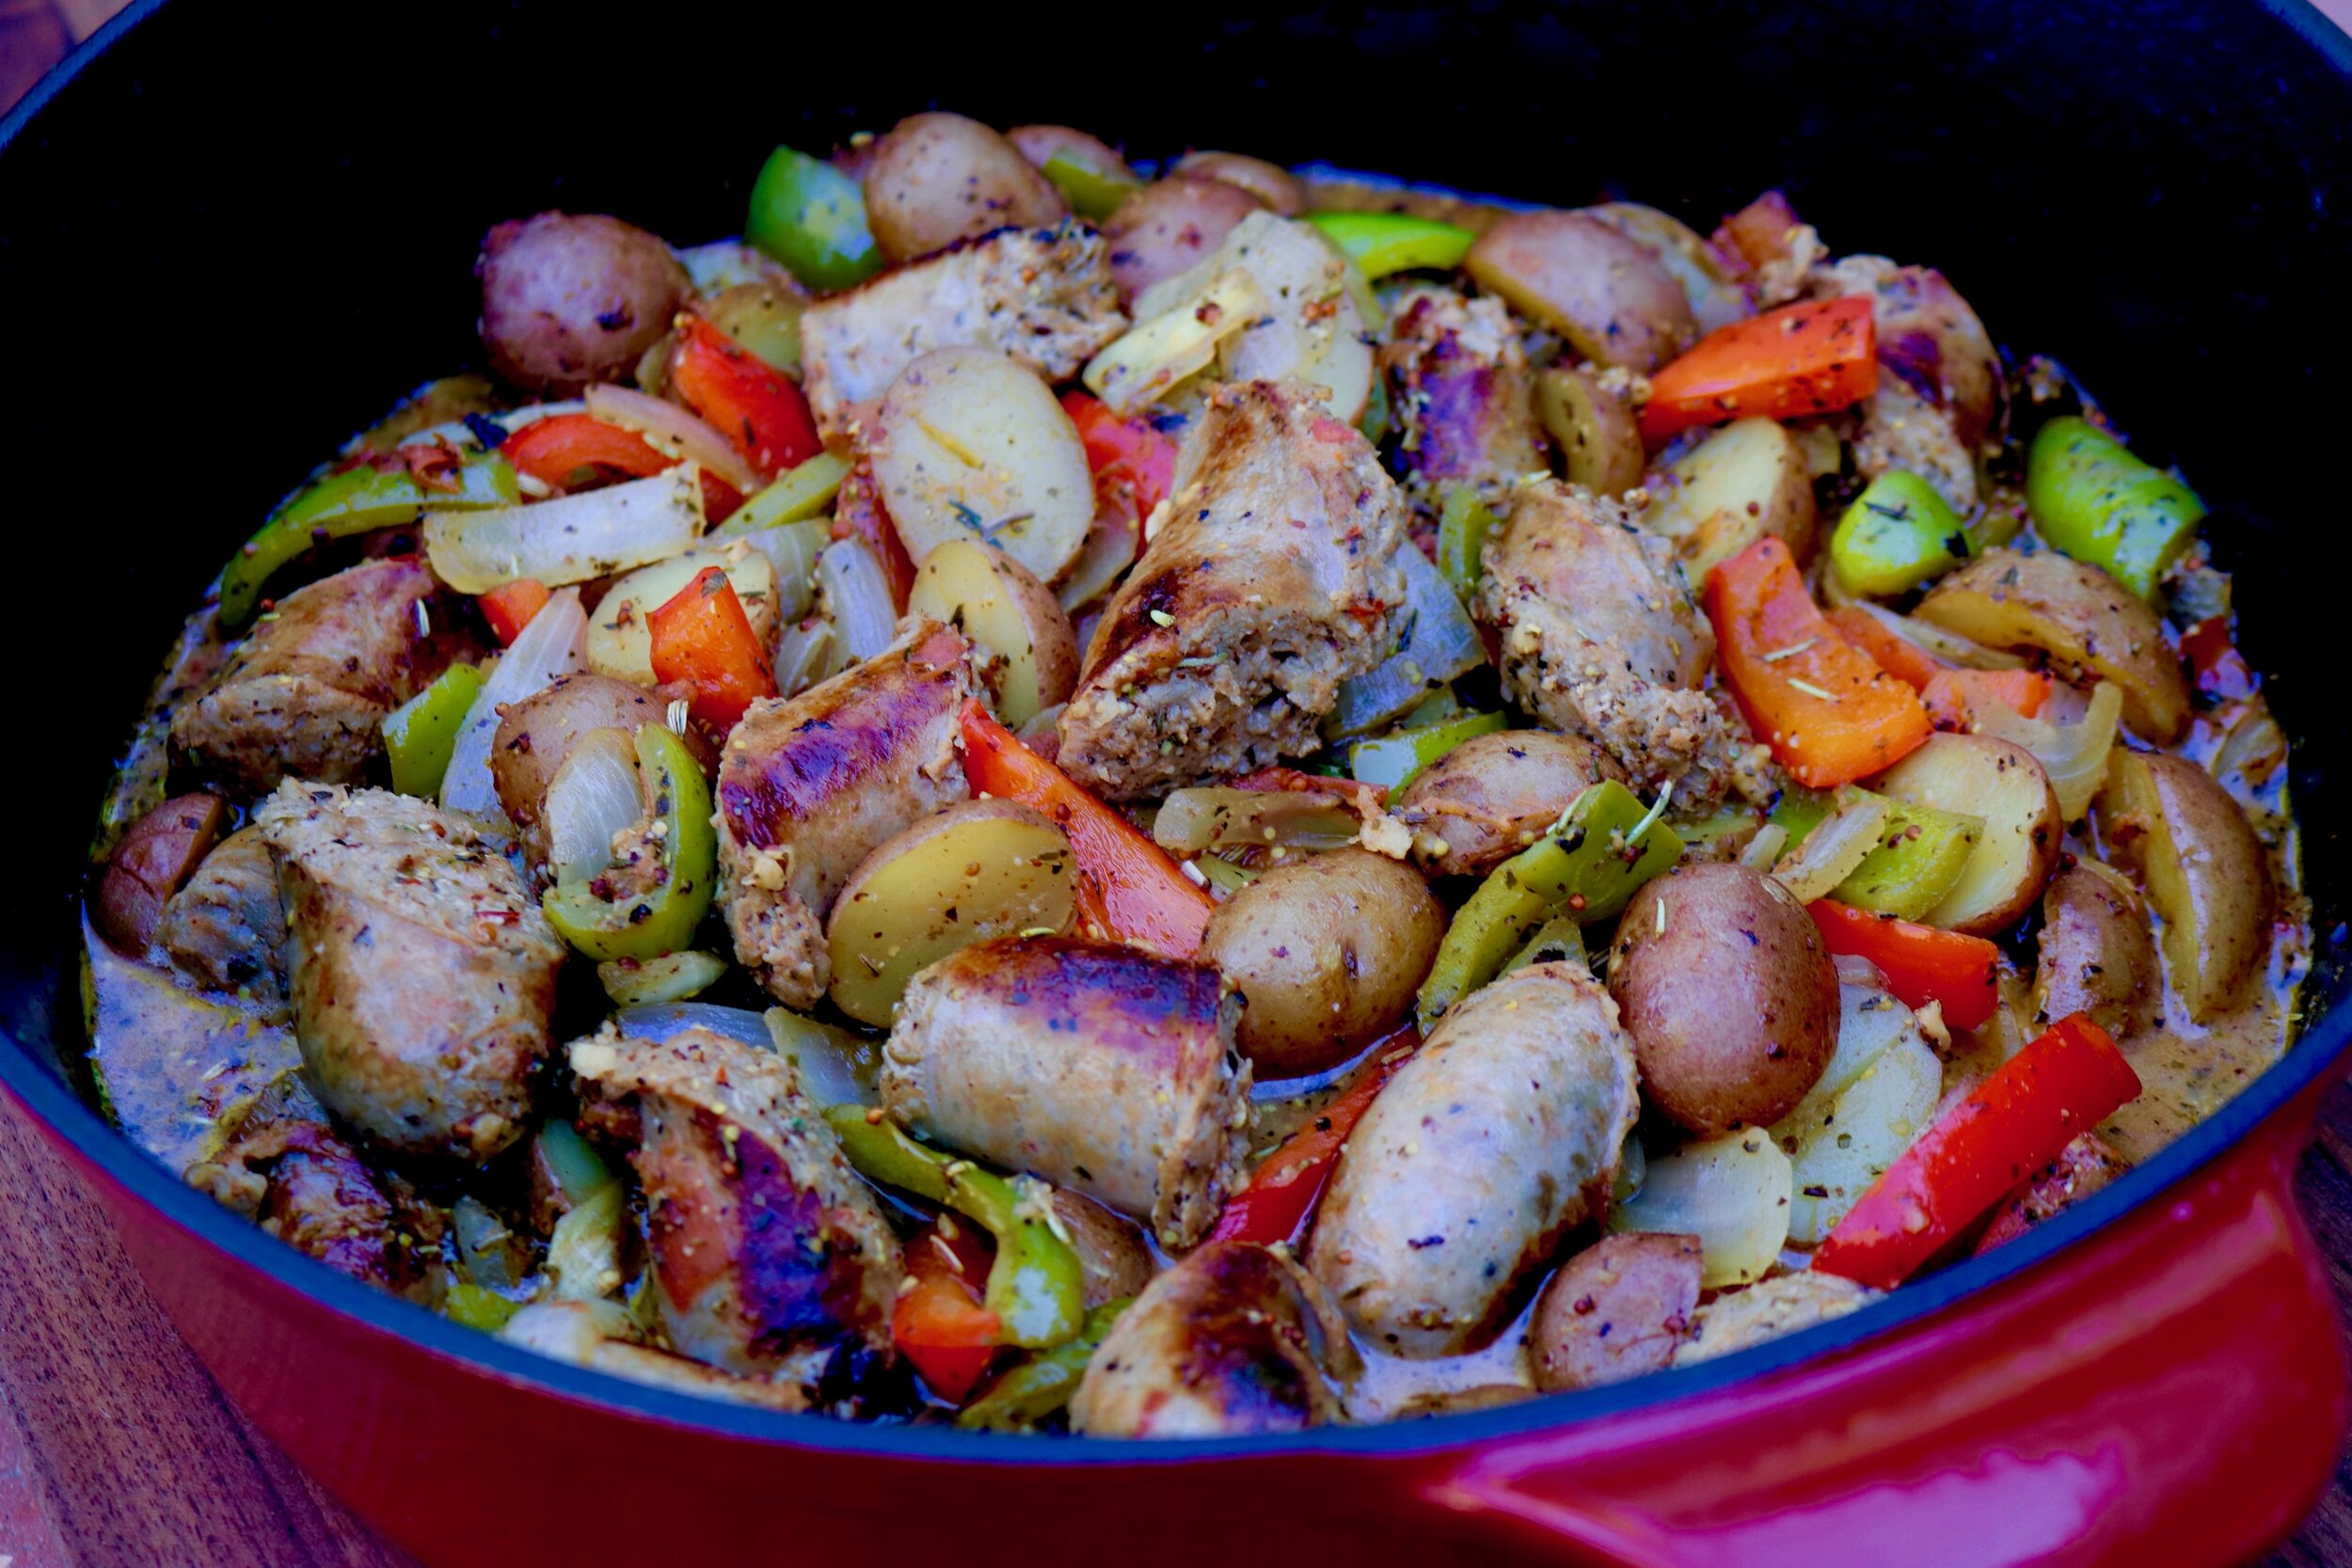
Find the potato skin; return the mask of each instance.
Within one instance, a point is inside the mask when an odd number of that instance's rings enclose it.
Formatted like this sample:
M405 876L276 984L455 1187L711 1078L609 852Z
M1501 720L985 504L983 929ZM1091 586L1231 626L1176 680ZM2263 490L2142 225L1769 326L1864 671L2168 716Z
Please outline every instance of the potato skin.
M1607 1236L1562 1264L1539 1297L1529 1331L1528 1349L1534 1382L1544 1392L1604 1386L1668 1368L1697 1307L1703 1270L1700 1241L1695 1236L1657 1233L1625 1233Z
M526 219L500 224L485 235L475 270L482 286L480 331L494 370L521 388L569 396L593 382L623 381L664 332L692 292L691 277L661 238L612 216L546 212Z
M611 727L633 736L642 724L666 721L666 704L654 690L609 676L583 673L561 678L543 690L505 708L494 739L490 759L493 784L507 814L529 840L533 837L548 789L573 747L591 730Z
M1516 213L1502 218L1474 243L1463 264L1470 276L1536 323L1562 333L1586 358L1644 372L1653 372L1696 341L1696 323L1685 292L1653 253L1597 219L1572 211Z
M155 937L167 902L198 868L229 823L226 803L217 796L201 792L180 795L159 803L129 828L108 856L89 901L92 925L119 950L135 955L143 953Z
M1248 191L1276 214L1287 217L1297 216L1306 207L1306 191L1302 182L1286 169L1268 161L1232 152L1206 150L1188 153L1174 165L1171 173L1219 182Z
M911 595L910 608L956 626L987 655L990 683L996 692L1001 719L1016 728L1040 711L1066 702L1074 689L1080 667L1080 651L1071 620L1053 592L1027 568L997 547L976 540L946 540L923 558Z
M1337 1064L1391 1028L1408 1009L1444 936L1446 914L1418 872L1363 848L1345 847L1279 865L1235 895L1211 916L1200 951L1247 997L1236 1041L1264 1077L1297 1076Z
M2114 858L2139 870L2153 909L2166 919L2161 946L2172 982L2195 1022L2205 1022L2233 1003L2261 965L2267 950L2277 895L2263 845L2237 801L2199 765L2177 755L2117 751L2098 806L2100 835Z
M1041 170L1057 154L1065 154L1105 176L1118 179L1140 181L1117 149L1086 132L1066 125L1034 124L1010 127L1004 135L1030 163Z
M899 263L1008 226L1044 227L1061 220L1069 212L1060 195L1011 141L981 123L951 113L922 113L902 120L876 143L864 184L868 227L885 258Z
M1811 917L1776 881L1734 862L1682 866L1640 888L1622 916L1609 968L1609 988L1633 1037L1647 1101L1701 1138L1775 1121L1788 1113L1819 1079L1836 1047L1840 1013L1836 974Z
M1484 875L1539 838L1585 788L1603 780L1623 780L1623 771L1613 759L1581 737L1531 730L1475 736L1412 778L1390 809L1416 830L1415 861L1438 875Z
M1218 180L1179 175L1159 180L1128 198L1103 228L1111 247L1111 269L1123 301L1131 301L1152 285L1188 271L1209 257L1244 217L1266 205L1251 192Z
M2081 1011L2120 1040L2153 1024L2161 1010L2161 978L2145 902L2127 881L2099 866L2078 865L2059 872L2043 895L2035 990L2038 1022L2048 1023Z

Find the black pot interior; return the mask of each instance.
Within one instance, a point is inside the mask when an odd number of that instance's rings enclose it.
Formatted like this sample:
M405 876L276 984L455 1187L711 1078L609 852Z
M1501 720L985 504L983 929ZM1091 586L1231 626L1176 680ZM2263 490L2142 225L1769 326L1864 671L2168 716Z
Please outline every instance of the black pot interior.
M22 1085L81 1049L69 955L94 805L178 618L290 483L411 386L479 363L470 263L487 225L548 207L616 213L685 243L735 232L752 175L777 141L811 148L935 104L993 121L1066 120L1154 156L1202 144L1392 173L1564 206L1625 193L1700 227L1775 183L1833 245L1942 267L2007 345L2068 362L2152 458L2179 463L2217 510L2207 531L2237 579L2244 640L2289 731L2320 950L2301 1047L2232 1124L2320 1070L2341 1043L2352 869L2334 776L2352 763L2341 696L2346 483L2327 454L2342 447L2352 351L2352 47L2307 5L2070 0L1900 7L1862 0L1706 6L1190 7L1127 32L1092 8L881 13L755 6L701 6L675 35L639 9L534 0L421 0L403 8L135 4L72 78L0 127L0 328L18 371L9 511L25 672L61 695L32 709L3 789L20 832L12 928L0 959L0 1075ZM71 1129L103 1164L128 1169L139 1157L82 1123ZM2143 1193L2219 1145L2205 1139L2132 1189Z

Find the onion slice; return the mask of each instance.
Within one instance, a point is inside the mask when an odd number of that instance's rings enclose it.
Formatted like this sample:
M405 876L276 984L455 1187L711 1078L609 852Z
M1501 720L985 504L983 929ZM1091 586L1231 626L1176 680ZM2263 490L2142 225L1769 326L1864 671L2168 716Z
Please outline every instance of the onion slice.
M818 591L835 634L834 670L847 668L882 652L895 640L897 618L888 580L874 549L862 539L852 537L834 541L818 553L817 569Z
M1773 865L1772 872L1800 902L1808 904L1832 893L1877 846L1890 811L1886 801L1856 791L1846 799L1837 811L1816 826L1801 844Z
M2044 768L2067 822L2080 820L2105 783L2122 710L2122 692L2115 684L2101 681L2094 689L2083 717L2076 722L2058 724L2039 717L2027 718L1999 703L1983 704L1976 718L1977 732L2015 743L2033 753Z
M780 1007L771 1007L762 1016L775 1053L794 1064L805 1091L819 1108L844 1103L879 1104L879 1091L873 1086L880 1067L879 1043Z
M555 593L501 657L483 685L458 732L442 787L440 805L446 810L474 818L504 837L515 832L493 785L489 764L501 705L517 703L583 667L587 620L576 588Z
M427 555L436 576L461 593L477 595L526 578L548 586L580 582L665 559L695 544L706 525L698 468L688 463L662 474L550 499L506 507L427 514L422 530Z
M1405 575L1406 589L1404 632L1398 650L1372 672L1342 682L1336 707L1323 728L1333 738L1364 734L1413 709L1438 687L1486 663L1484 643L1453 587L1419 548L1408 543L1399 547L1394 560Z
M2029 661L2025 656L1988 647L1926 621L1897 613L1866 599L1854 598L1850 603L1882 624L1889 633L1947 661L1965 669L1996 670L2026 668Z
M613 863L613 837L635 824L644 813L633 736L617 727L600 727L580 736L550 780L543 806L549 865L559 884L591 879Z
M794 696L823 680L833 668L832 656L836 639L831 623L819 615L789 626L780 637L773 662L773 673L779 694L787 698Z
M587 412L599 420L635 431L660 451L701 466L747 497L764 486L761 478L713 426L677 405L633 389L602 383L588 387L583 400Z

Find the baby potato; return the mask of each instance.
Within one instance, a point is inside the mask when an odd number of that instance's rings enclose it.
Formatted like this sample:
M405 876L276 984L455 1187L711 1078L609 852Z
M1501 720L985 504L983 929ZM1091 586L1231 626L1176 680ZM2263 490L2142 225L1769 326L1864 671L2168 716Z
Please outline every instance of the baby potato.
M2086 861L2057 875L2043 897L2035 984L2036 1019L2048 1023L2082 1011L2120 1041L2155 1022L2161 1009L2161 976L2145 901L2125 878L2101 863Z
M2122 694L2124 727L2155 745L2169 745L2185 732L2191 696L2179 658L2166 641L2155 610L2100 569L2049 551L2030 556L1998 548L1943 578L1917 607L1916 616L1991 648L2040 648L2060 666L2115 683Z
M1538 839L1585 789L1605 779L1622 780L1622 770L1611 757L1581 737L1522 729L1472 736L1413 777L1391 804L1391 811L1415 829L1415 859L1430 873L1483 876Z
M1645 452L1629 387L1586 368L1561 368L1541 372L1536 378L1536 404L1540 419L1563 454L1566 480L1601 495L1619 496L1644 482Z
M1302 182L1286 169L1267 161L1236 153L1220 151L1192 151L1176 162L1171 173L1214 181L1240 188L1256 197L1266 208L1285 217L1295 217L1306 209L1306 191Z
M1053 393L1033 372L1001 352L970 346L938 349L909 365L884 396L869 439L869 455L885 507L911 556L920 561L946 540L982 538L1009 556L1041 582L1054 582L1077 555L1094 516L1094 486L1083 442Z
M1059 193L1009 139L979 122L953 114L931 112L904 119L876 143L863 181L867 224L879 248L890 262L903 262L1007 226L1043 227L1060 221L1069 212Z
M1734 862L1684 865L1643 885L1623 913L1611 955L1608 984L1634 1042L1646 1100L1700 1138L1776 1121L1795 1107L1820 1076L1836 1047L1841 1002L1836 974L1816 926L1803 906L1774 879Z
M1199 955L1217 967L1247 999L1236 1038L1263 1079L1311 1074L1343 1060L1404 1019L1444 936L1446 914L1419 874L1393 860L1348 847L1278 865L1238 892L1211 916Z
M230 822L225 800L205 792L167 798L131 825L107 857L89 903L92 925L118 949L136 956L152 942L170 897L194 875Z
M903 831L875 848L853 872L829 916L827 938L833 975L830 996L843 1013L865 1023L887 1027L911 977L945 957L980 941L1038 930L1059 931L1069 923L1073 906L1073 857L1067 837L1040 813L1011 800L990 799L958 802Z
M2276 894L2264 847L2238 802L2198 765L2183 757L2117 750L2098 806L2100 835L2112 856L2140 872L2150 903L2164 923L2160 942L2170 978L2194 1021L2204 1022L2229 1007L2261 965L2267 947Z
M1665 483L1652 487L1653 500L1642 518L1645 525L1672 541L1692 582L1702 582L1712 566L1767 535L1781 537L1800 563L1811 554L1816 533L1816 505L1810 472L1800 443L1778 421L1764 417L1737 420L1713 433L1669 468Z
M958 627L994 664L990 673L998 716L1007 726L1018 729L1042 709L1067 701L1076 682L1080 654L1071 622L1051 590L1007 553L972 539L950 539L938 544L923 560L909 595L909 610Z
M647 616L685 589L704 569L716 565L724 571L763 646L773 641L778 620L775 569L770 557L753 547L706 545L628 573L612 582L590 616L584 656L590 672L646 688L656 685Z
M1645 247L1677 278L1691 303L1701 335L1752 315L1755 310L1742 285L1726 263L1721 252L1678 219L1657 209L1631 202L1605 202L1582 211Z
M1049 124L1033 124L1009 128L1004 135L1026 159L1041 170L1058 154L1111 180L1140 183L1140 180L1118 150L1089 134L1072 127Z
M1697 338L1695 318L1682 286L1650 250L1590 215L1562 210L1509 214L1486 231L1470 249L1463 264L1471 277L1535 323L1562 334L1586 358L1647 373L1687 349Z
M1645 1233L1608 1235L1565 1262L1540 1294L1529 1330L1528 1350L1535 1386L1548 1392L1609 1385L1668 1367L1697 1307L1703 1271L1701 1241L1697 1236Z
M1189 272L1218 249L1228 234L1250 213L1263 210L1265 203L1240 186L1207 178L1180 176L1160 179L1127 198L1104 225L1113 275L1123 299L1131 302L1152 286Z
M610 215L547 213L496 226L485 238L475 270L482 286L480 331L492 366L504 377L524 388L560 396L574 395L592 382L623 381L670 327L675 314L693 291L689 275L661 238Z
M2045 768L2033 754L2014 743L1983 735L1937 734L1871 784L1875 792L1897 800L1983 818L1983 829L1957 881L1924 919L1927 924L1973 935L1994 936L2013 927L2038 900L2056 869L2062 849L2063 817Z

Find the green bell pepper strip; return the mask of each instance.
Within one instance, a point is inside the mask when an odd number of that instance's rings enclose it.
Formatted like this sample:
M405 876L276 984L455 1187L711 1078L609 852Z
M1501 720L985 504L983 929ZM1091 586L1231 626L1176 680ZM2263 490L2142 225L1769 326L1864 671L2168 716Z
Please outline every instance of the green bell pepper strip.
M1831 561L1841 581L1856 593L1883 597L1904 594L1968 559L1974 543L1957 514L1927 482L1905 470L1889 469L1873 480L1840 518L1830 542Z
M1065 198L1073 213L1097 223L1106 220L1127 198L1142 187L1138 181L1099 171L1064 151L1052 155L1041 171Z
M1465 601L1475 595L1483 568L1482 556L1486 540L1499 522L1493 514L1468 487L1454 487L1445 492L1439 525L1437 564Z
M2060 553L2102 568L2142 599L2153 599L2162 576L2186 548L2206 508L2195 492L2175 477L2137 458L2112 436L2075 416L2050 420L2037 434L2028 453L2026 487L2028 508L2041 535Z
M1523 947L1503 965L1497 977L1509 974L1535 963L1553 961L1589 962L1589 955L1581 937L1581 927L1574 914L1561 914L1549 920Z
M1480 735L1498 732L1508 727L1507 716L1499 712L1469 714L1422 728L1403 730L1353 743L1349 749L1350 774L1359 781L1384 786L1393 792L1403 787L1421 771L1467 740Z
M869 1121L867 1107L852 1103L833 1106L823 1113L850 1164L864 1176L957 1210L987 1229L996 1240L996 1253L984 1293L984 1306L999 1319L1004 1342L1032 1349L1050 1349L1067 1343L1083 1330L1084 1273L1076 1252L1049 1227L1042 1203L1025 1203L1010 1180L981 1170L971 1162L922 1146L890 1121Z
M536 1155L561 1190L567 1205L578 1207L617 1180L597 1153L567 1121L550 1119L542 1124L537 1136Z
M569 881L548 891L542 909L559 934L581 953L601 962L620 958L652 958L687 948L712 900L716 873L716 841L710 789L698 765L680 738L664 724L651 721L639 727L635 741L642 776L651 784L663 878L655 891L616 904L596 894L593 880Z
M233 557L221 574L218 616L224 628L241 627L258 609L264 585L277 571L319 543L411 523L428 511L463 511L514 505L521 496L512 466L496 453L469 453L453 473L454 489L426 489L405 468L383 469L365 465L326 477L287 502Z
M399 793L426 800L437 800L459 732L484 683L478 667L460 663L451 665L441 675L386 717L382 723L393 789Z
M766 161L753 186L744 233L746 241L784 263L803 284L824 293L845 289L879 272L883 262L868 228L860 182L830 164L787 147L777 147Z
M1317 211L1303 214L1357 262L1367 277L1375 279L1399 271L1418 269L1452 269L1459 266L1477 237L1470 231L1451 224L1391 213Z
M1455 914L1417 999L1417 1012L1424 1033L1465 996L1490 981L1532 936L1557 915L1570 914L1582 926L1620 912L1637 887L1679 861L1684 847L1679 836L1661 820L1666 798L1648 810L1622 784L1607 780L1582 791L1547 837L1497 868Z
M833 502L852 466L846 458L823 451L781 474L774 482L751 495L712 534L721 538L755 533L771 526L797 523L818 516Z
M1041 1353L1002 1374L991 1386L958 1413L957 1425L969 1430L1030 1431L1065 1407L1075 1391L1093 1354L1120 1315L1133 1303L1133 1297L1110 1299L1089 1311L1077 1337L1057 1348Z
M645 959L616 959L597 964L597 976L609 998L617 1006L649 1006L680 1003L699 993L724 977L730 966L714 953L690 949Z
M1829 895L1838 902L1915 923L1936 907L1959 879L1984 831L1984 818L1887 799L1888 816L1879 843Z
M495 1334L501 1331L520 1308L521 1304L483 1287L469 1282L452 1281L445 1290L441 1313L451 1321L484 1333Z

